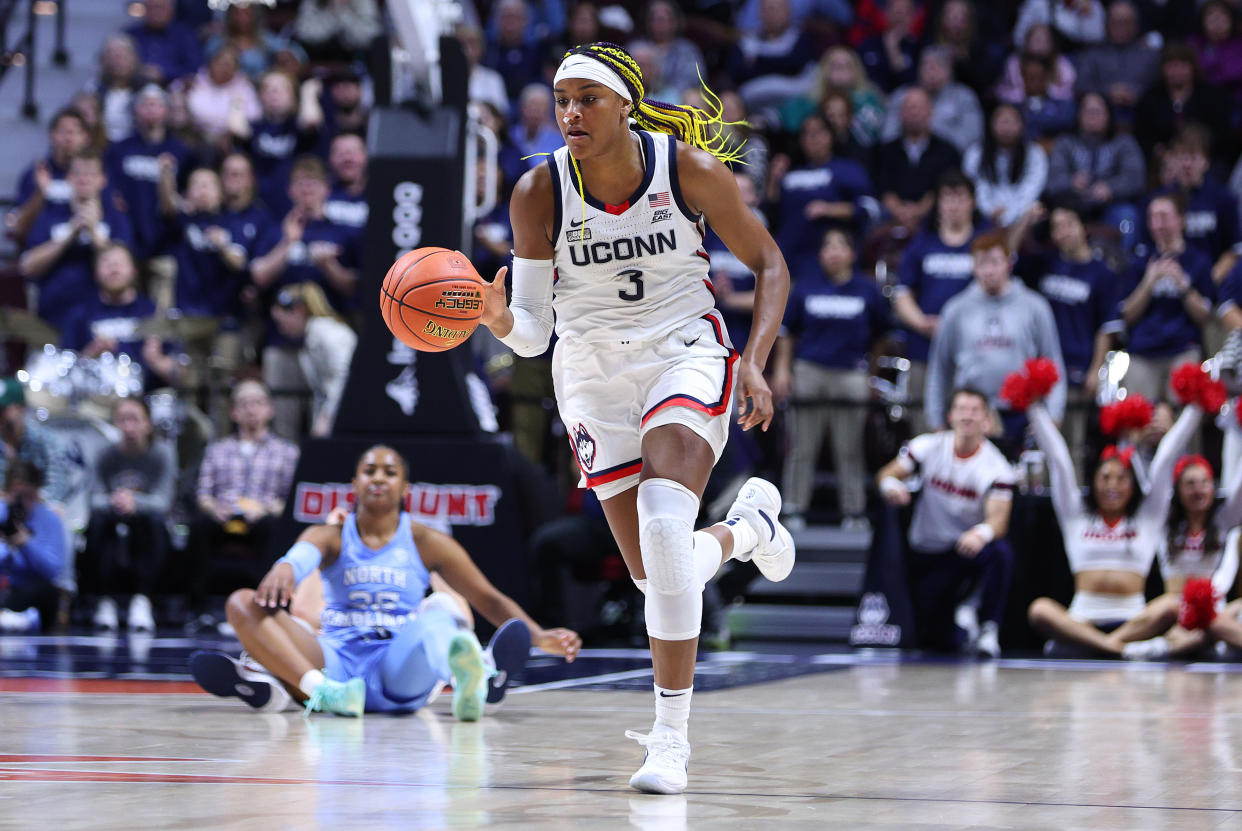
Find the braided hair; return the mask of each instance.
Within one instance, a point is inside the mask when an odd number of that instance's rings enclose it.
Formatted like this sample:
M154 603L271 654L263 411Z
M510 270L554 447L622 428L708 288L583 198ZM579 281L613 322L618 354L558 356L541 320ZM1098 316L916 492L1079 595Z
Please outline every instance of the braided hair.
M640 128L668 134L694 147L704 150L725 164L744 163L743 142L734 142L723 128L741 122L726 122L723 117L723 107L719 98L706 84L702 83L707 110L655 101L644 97L645 89L639 64L625 49L612 43L596 42L573 47L566 52L563 59L575 55L582 55L603 63L620 77L629 91L633 106L631 116Z

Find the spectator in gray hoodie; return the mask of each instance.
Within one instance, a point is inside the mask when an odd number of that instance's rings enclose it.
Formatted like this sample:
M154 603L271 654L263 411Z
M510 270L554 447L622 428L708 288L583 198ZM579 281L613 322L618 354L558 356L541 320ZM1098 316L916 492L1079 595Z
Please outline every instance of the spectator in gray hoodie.
M1019 442L1026 425L1023 415L1006 411L998 395L1004 376L1021 368L1025 360L1042 356L1054 361L1060 376L1046 403L1056 422L1063 419L1066 400L1065 371L1054 316L1047 300L1011 277L1012 262L1008 239L1002 230L981 234L972 245L975 278L971 285L945 305L936 335L932 340L926 387L926 417L929 425L943 425L949 394L954 388L969 387L982 391L1000 411L1009 443Z

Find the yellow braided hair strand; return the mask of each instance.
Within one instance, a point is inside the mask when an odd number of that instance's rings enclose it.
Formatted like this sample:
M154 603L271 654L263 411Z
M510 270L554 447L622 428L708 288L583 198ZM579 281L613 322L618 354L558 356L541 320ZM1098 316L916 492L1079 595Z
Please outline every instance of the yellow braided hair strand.
M744 141L734 140L724 128L747 123L724 121L722 101L699 76L707 109L669 104L644 98L645 90L640 67L633 57L621 47L610 43L599 42L573 47L564 57L575 54L588 56L603 63L616 72L630 90L633 107L631 116L641 128L669 134L690 145L704 150L725 164L745 163Z

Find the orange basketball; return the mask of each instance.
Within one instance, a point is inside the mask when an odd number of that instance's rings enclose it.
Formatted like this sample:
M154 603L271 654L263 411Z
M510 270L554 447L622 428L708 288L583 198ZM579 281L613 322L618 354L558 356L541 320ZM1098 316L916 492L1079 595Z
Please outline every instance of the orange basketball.
M477 326L483 310L483 281L469 260L460 252L438 247L424 247L406 253L395 262L386 275L381 288L380 305L385 324L401 342L414 349L426 352L444 351L459 345L469 338Z

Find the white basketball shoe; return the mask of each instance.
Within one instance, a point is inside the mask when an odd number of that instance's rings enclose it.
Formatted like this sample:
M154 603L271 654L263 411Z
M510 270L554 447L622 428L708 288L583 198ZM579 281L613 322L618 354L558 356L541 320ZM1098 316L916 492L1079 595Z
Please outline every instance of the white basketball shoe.
M686 789L688 781L688 763L691 749L688 741L678 733L671 730L654 730L646 735L633 731L626 731L626 737L635 740L646 748L646 756L640 768L630 779L630 786L640 791L658 794L680 794Z
M752 550L745 552L733 551L733 558L743 562L753 560L765 578L774 582L782 581L791 573L795 560L795 547L790 533L779 521L781 502L780 492L773 484L759 477L752 477L744 483L736 499L727 513L724 524L731 525L741 521L747 522L755 531L759 542Z

